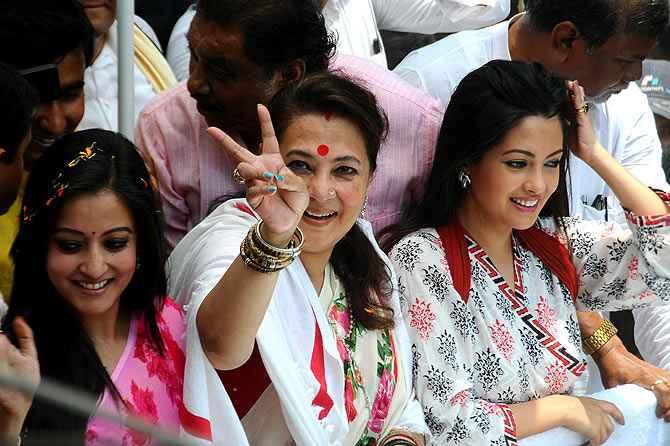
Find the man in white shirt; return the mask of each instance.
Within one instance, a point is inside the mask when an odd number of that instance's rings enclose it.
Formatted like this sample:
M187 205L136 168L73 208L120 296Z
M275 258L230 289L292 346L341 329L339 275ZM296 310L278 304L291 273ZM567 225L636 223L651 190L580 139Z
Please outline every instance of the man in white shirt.
M379 29L427 34L442 33L451 33L488 26L504 19L510 12L510 0L319 0L326 20L327 29L336 33L338 38L337 50L339 54L352 55L371 60L387 68L387 60ZM179 20L175 26L168 45L167 58L178 80L182 81L188 77L188 62L190 58L185 37L196 10L192 6Z
M465 75L494 59L515 60L541 63L546 69L566 79L577 80L583 86L591 104L590 116L602 144L632 173L649 186L668 190L668 185L661 167L661 146L657 135L653 116L645 96L633 82L641 76L642 63L668 21L668 5L666 0L560 0L527 0L527 13L515 16L511 20L480 30L457 33L409 54L394 71L409 82L448 103L452 93ZM604 182L581 161L572 156L570 163L571 213L589 218L624 222L624 212ZM618 337L614 336L594 357L598 362L607 386L632 382L649 387L656 380L670 378L670 374L639 360L625 350ZM591 336L603 323L596 313L580 313L580 327L585 338ZM636 310L636 323L644 330L650 310ZM670 334L670 313L666 313L662 331ZM646 359L655 364L661 364L660 355L650 354ZM658 352L658 348L639 344L641 352ZM670 385L662 384L663 390L670 393ZM670 350L670 343L663 350ZM652 344L654 338L646 338Z
M85 113L78 129L101 128L118 132L118 34L116 18L117 1L80 0L95 32L95 44L93 62L86 70L84 87L85 99ZM173 74L161 53L157 37L150 25L135 15L133 34L133 40L135 59L134 82L134 123L145 105L159 93L177 83Z

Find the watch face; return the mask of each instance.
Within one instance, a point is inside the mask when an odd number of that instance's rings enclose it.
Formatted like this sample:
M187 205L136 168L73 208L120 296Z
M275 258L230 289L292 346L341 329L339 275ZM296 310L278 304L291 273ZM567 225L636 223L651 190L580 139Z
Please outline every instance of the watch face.
M53 64L47 64L19 71L24 78L30 82L33 87L37 90L40 98L40 103L49 102L58 99L62 94L58 72L57 65Z

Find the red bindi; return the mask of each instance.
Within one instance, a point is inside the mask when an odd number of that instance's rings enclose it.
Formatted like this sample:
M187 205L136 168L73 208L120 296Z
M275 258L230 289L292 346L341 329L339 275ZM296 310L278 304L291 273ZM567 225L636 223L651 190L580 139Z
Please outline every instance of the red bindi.
M318 154L324 157L328 155L329 151L329 147L327 145L323 144L318 146L317 151Z
M324 116L326 120L326 121L330 121L330 120L332 117L333 113L331 112L325 112Z

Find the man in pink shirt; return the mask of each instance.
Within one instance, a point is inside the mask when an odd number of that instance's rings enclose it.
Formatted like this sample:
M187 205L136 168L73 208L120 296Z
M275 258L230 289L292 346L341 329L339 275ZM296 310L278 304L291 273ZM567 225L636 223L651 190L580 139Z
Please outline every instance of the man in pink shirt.
M334 46L316 4L302 0L261 0L254 2L204 0L200 2L188 36L191 49L190 80L155 98L139 116L136 142L158 180L166 221L166 234L171 248L205 216L212 202L218 198L240 192L242 188L231 177L235 164L206 132L207 126L218 126L248 147L257 148L260 130L256 114L256 103L267 103L280 88L309 74L327 69L339 70L358 80L373 92L389 117L389 133L379 155L377 172L370 189L367 216L377 231L401 218L402 206L419 194L430 167L443 113L440 102L411 87L395 75L370 62L349 56L340 56L330 61Z

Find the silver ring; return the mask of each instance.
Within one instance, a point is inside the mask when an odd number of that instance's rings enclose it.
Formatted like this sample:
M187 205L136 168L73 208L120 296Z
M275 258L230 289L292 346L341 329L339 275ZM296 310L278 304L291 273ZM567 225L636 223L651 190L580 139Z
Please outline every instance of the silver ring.
M238 168L236 168L233 170L232 177L233 181L238 184L244 184L246 183L246 179L241 175Z

